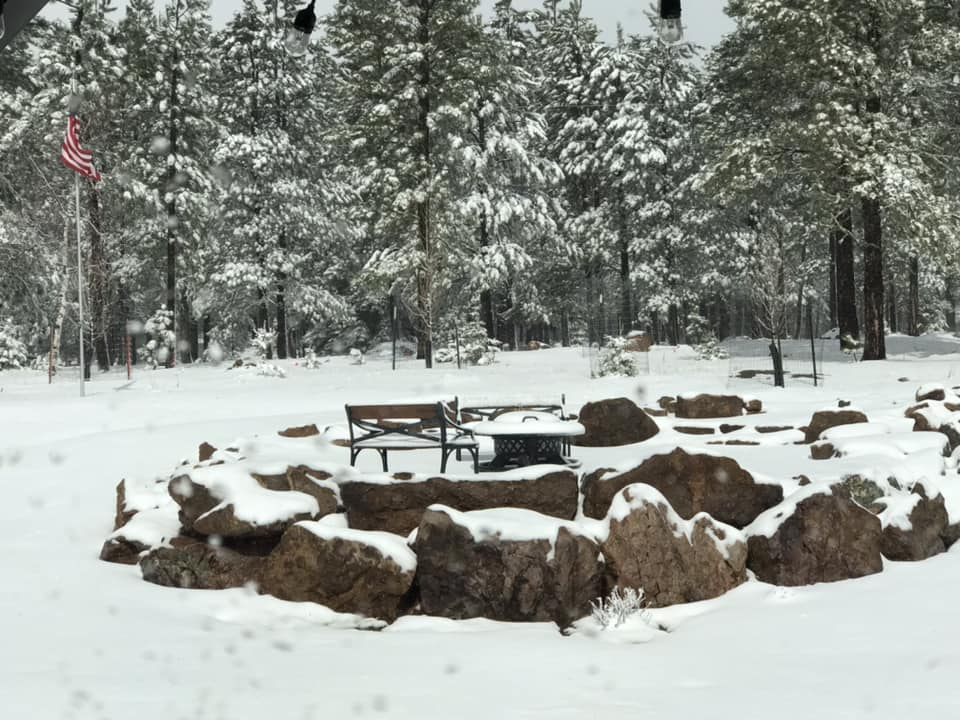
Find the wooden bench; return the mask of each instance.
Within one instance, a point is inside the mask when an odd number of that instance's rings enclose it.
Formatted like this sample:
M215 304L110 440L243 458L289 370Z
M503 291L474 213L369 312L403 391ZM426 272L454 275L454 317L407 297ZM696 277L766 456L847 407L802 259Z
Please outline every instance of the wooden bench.
M380 455L384 472L388 471L388 451L400 451L437 449L441 451L440 473L445 472L449 455L455 451L459 460L463 451L469 452L473 458L474 472L478 472L478 444L472 432L458 424L458 405L455 399L452 403L443 403L376 405L345 405L349 428L351 453L350 464L354 466L357 457L362 450L369 449L377 451Z

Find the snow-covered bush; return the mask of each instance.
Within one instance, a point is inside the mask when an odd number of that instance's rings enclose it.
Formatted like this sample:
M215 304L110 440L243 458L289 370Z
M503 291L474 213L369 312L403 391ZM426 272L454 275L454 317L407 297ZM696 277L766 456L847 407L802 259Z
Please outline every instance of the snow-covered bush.
M365 364L366 360L364 353L360 350L356 348L351 348L349 352L351 359L352 364L357 365L361 365Z
M599 350L598 376L626 376L631 377L638 375L638 368L632 353L627 348L628 339L621 337L608 337L604 347Z
M0 370L17 369L24 367L28 360L26 346L20 339L19 332L11 320L7 319L0 327Z
M327 361L326 359L322 360L317 357L313 349L309 349L301 364L305 369L320 369Z
M151 318L144 323L143 329L148 338L146 344L137 349L137 354L140 361L154 369L161 365L165 365L173 354L175 345L175 334L173 330L173 315L171 311L167 310L165 305L161 305Z
M619 627L630 618L638 616L646 623L649 619L649 612L644 609L643 601L644 597L643 591L630 588L621 591L616 586L606 598L601 598L591 603L593 618L602 629L607 629Z
M255 356L259 358L268 358L273 356L273 352L276 342L276 334L264 328L256 329L253 337L250 342L250 349Z
M274 364L261 362L256 365L256 374L260 376L282 378L286 378L286 372L278 366Z
M441 334L441 341L439 348L435 350L434 357L438 363L452 363L457 361L457 347L459 338L459 351L461 363L473 365L488 365L494 362L501 343L497 340L488 338L485 325L478 320L470 320L459 326L453 325L447 328Z
M727 359L729 356L728 352L720 345L716 337L712 333L707 335L705 339L694 347L698 360L708 360Z

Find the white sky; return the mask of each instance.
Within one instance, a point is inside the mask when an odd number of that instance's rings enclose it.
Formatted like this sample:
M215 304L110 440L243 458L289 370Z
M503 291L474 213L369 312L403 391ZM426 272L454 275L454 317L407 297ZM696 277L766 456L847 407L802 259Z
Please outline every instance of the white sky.
M644 12L650 5L652 0L583 0L585 14L595 19L607 38L611 40L615 37L616 25L620 21L628 34L646 34L649 30L649 24ZM687 39L706 48L713 46L723 34L732 29L732 22L723 12L725 0L682 0L684 21ZM222 26L240 6L240 0L212 0L211 10L215 25ZM67 10L63 5L51 3L42 13L48 17L65 17ZM316 0L317 14L325 14L333 8L336 0ZM515 8L534 8L542 5L541 0L515 0ZM489 11L493 6L494 0L481 0L482 10ZM117 4L122 8L124 4L123 0L119 0Z

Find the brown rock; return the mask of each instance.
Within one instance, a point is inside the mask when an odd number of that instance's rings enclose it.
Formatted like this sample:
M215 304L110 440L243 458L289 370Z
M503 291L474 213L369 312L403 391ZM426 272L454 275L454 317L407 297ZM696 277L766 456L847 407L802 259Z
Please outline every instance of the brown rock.
M649 351L653 344L652 336L645 333L629 336L626 340L625 348L627 351L638 352L649 352Z
M770 520L780 522L770 537L758 533L759 528L748 528L748 566L762 581L783 586L794 586L856 578L881 571L883 567L881 552L882 532L880 520L852 500L846 490L837 484L824 492L813 485L797 492L804 495L795 502L788 500L781 511L772 510Z
M491 479L458 481L442 477L432 477L422 481L401 480L387 483L345 482L339 488L351 529L380 530L406 535L419 526L424 512L430 505L441 504L462 511L467 511L501 507L524 508L562 519L572 519L576 513L578 501L578 482L576 473L568 470L551 470L534 479L516 480Z
M325 482L332 476L326 471L313 469L306 466L299 466L289 466L284 475L261 475L256 473L252 475L262 487L275 491L296 491L310 495L317 500L319 508L318 518L338 512L339 502L338 491L333 483Z
M810 454L812 459L817 460L825 460L840 456L834 445L827 441L815 442L810 447Z
M146 545L120 537L109 539L105 541L100 552L99 559L107 562L132 565L137 564L141 552L149 549Z
M811 484L810 480L807 476L803 475L799 475L792 478L797 480L800 487L803 487Z
M672 396L663 396L658 399L659 407L669 413L675 413L677 402L676 398Z
M291 525L302 520L316 519L319 515L308 512L293 513L281 520L267 524L258 524L237 517L234 504L225 502L224 498L213 493L207 486L194 482L189 475L182 475L170 480L169 494L180 507L179 518L185 530L205 536L216 535L224 538L259 537L279 536ZM288 486L284 488L277 476L256 476L256 480L268 490L274 489L269 485L276 485L277 490L290 491ZM283 476L283 485L288 483L287 477Z
M806 430L805 443L813 443L820 438L821 433L830 428L848 424L863 423L868 422L867 416L861 412L854 410L828 410L815 412Z
M714 428L710 427L684 426L673 426L675 431L683 434L696 435L713 435L715 432Z
M839 400L838 403L838 407L840 408L844 408L848 407L852 404L851 401L845 400Z
M278 435L289 438L302 438L320 435L320 431L315 424L307 424L309 425L291 427L278 432Z
M699 512L706 512L720 522L742 528L764 511L783 500L783 489L778 485L759 484L733 459L703 454L689 454L677 447L672 453L652 456L637 467L616 475L610 469L600 469L586 476L582 482L583 510L587 516L599 519L605 517L615 496L625 487L640 481L657 488L682 518L689 519Z
M261 591L285 600L317 602L339 612L347 612L393 621L400 615L407 602L415 575L415 558L399 537L393 539L410 557L410 565L404 568L392 557L381 552L376 541L368 543L361 540L317 534L308 528L316 524L293 525L285 532L278 546L265 562L261 576ZM370 533L372 538L379 534Z
M218 449L206 442L200 444L198 451L198 458L199 462L204 462L210 459L217 450Z
M948 549L960 539L960 523L955 523L947 526L942 533L941 538L943 541L946 549Z
M763 412L763 407L762 402L758 399L752 399L745 401L744 406L745 411L749 414L757 414Z
M497 534L496 519L485 520L489 534L478 540L455 511L433 508L424 513L414 545L418 558L418 582L423 613L457 619L483 617L505 621L553 621L563 627L590 613L590 603L602 594L604 566L597 542L561 526L553 538L525 540L507 540ZM534 513L532 523L540 522Z
M262 559L244 556L227 549L214 547L208 544L187 542L178 547L166 547L154 549L140 560L140 567L144 580L163 586L198 589L219 589L242 587L256 580L262 566Z
M794 426L756 426L755 429L756 432L764 434L780 432L794 429Z
M136 514L136 510L130 510L126 509L126 482L123 478L118 484L116 488L116 502L115 509L114 530L118 530L122 527Z
M657 424L649 417L632 401L627 398L616 398L587 403L579 412L579 422L584 426L586 434L571 439L574 445L588 447L607 447L627 445L642 442L656 435L659 431Z
M700 394L691 398L678 397L676 412L677 418L698 419L718 418L739 416L743 414L744 402L739 396L723 395Z
M932 388L923 394L920 388L916 391L915 398L916 402L922 402L926 400L930 400L942 402L946 399L945 389L941 386Z
M909 514L910 529L905 529L889 523L884 523L881 551L887 559L897 561L916 561L923 560L945 551L946 547L943 537L946 533L949 523L943 496L938 493L933 499L929 498L923 486L918 484L912 490L919 498ZM879 499L878 503L886 505L885 499ZM881 520L885 519L881 513Z
M618 511L611 516L609 536L602 545L603 554L619 588L643 589L646 600L651 607L661 607L716 597L744 582L747 553L746 541L738 529L714 521L709 516L701 514L691 521L681 519L656 489L641 483L626 487L614 501L613 507Z
M236 517L234 504L230 503L209 512L195 521L192 526L192 530L206 536L216 535L225 538L249 538L279 536L284 533L287 528L297 522L314 519L311 513L296 513L282 520L266 524L256 524Z
M652 417L664 417L668 415L667 411L662 409L656 409L648 407L644 407L643 410L646 414Z
M726 434L734 432L741 430L745 427L744 425L730 424L724 423L719 425L720 432Z

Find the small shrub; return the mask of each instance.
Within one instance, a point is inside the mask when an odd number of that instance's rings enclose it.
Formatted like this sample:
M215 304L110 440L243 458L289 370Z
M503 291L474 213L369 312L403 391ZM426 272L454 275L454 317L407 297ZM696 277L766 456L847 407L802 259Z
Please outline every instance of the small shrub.
M28 361L26 346L19 338L19 331L8 318L0 327L0 370L19 369L25 366Z
M649 624L649 612L645 610L643 604L644 594L642 590L627 588L621 591L616 586L606 598L601 598L591 603L593 618L603 630L619 627L634 616L639 616L645 623Z
M278 366L270 363L265 363L261 362L256 365L256 374L260 376L282 378L286 378L286 372Z
M175 341L175 334L173 330L173 315L171 311L167 310L165 305L161 305L151 318L144 323L143 330L149 339L145 344L137 349L138 358L145 364L154 369L161 365L165 365L174 353Z
M716 337L709 333L700 344L693 346L698 360L708 360L727 359L729 356L728 352L720 345Z
M620 337L608 337L605 345L599 352L598 376L623 376L632 377L638 375L638 367L632 354L627 348L627 339Z
M326 364L327 360L318 358L312 349L309 349L301 364L304 368L313 370L316 369L320 369L322 365Z
M250 342L250 349L256 357L263 359L272 357L276 341L276 334L264 328L256 329L253 337Z

